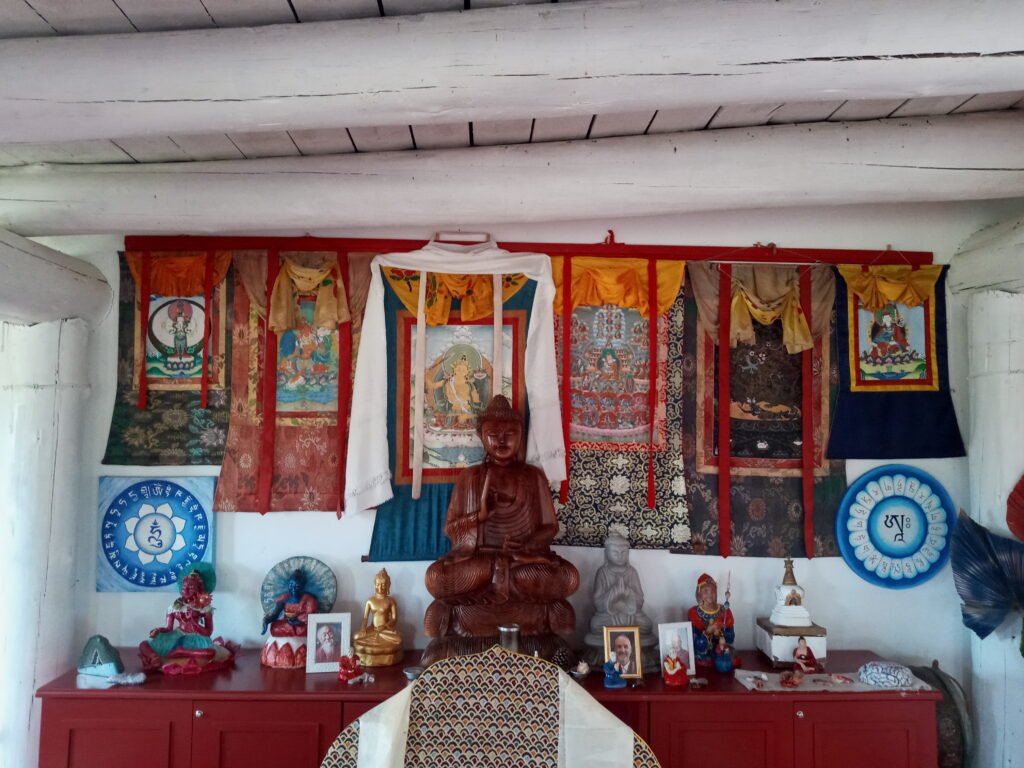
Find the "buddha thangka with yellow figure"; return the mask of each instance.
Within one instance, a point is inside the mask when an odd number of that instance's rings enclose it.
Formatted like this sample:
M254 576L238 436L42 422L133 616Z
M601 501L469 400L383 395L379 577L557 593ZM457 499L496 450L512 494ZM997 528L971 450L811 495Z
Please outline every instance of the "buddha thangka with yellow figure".
M354 635L353 645L362 665L366 667L381 667L399 663L403 657L402 638L396 629L397 621L397 603L389 594L391 582L386 569L380 569L375 578L375 593L365 603L361 629Z

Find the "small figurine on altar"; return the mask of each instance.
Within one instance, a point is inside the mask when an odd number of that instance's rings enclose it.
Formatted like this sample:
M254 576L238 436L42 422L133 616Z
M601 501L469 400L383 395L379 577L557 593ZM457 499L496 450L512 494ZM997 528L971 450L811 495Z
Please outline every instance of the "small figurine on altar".
M347 656L345 655L341 656L339 663L338 679L351 685L359 683L370 683L374 682L374 676L364 671L360 663L360 659L353 646Z
M605 675L604 680L604 687L612 689L626 688L626 681L622 676L616 656L613 654L603 666Z
M264 615L261 634L265 634L269 626L273 637L304 636L307 632L308 614L317 612L317 599L305 591L306 577L302 570L295 569L288 580L288 591L277 597L274 608Z
M734 667L733 652L724 635L719 635L716 645L713 652L713 661L715 670L720 673L726 674L734 671Z
M605 538L605 560L596 573L593 592L594 613L584 640L588 648L587 657L594 663L603 657L604 626L637 626L640 630L640 647L637 651L639 663L645 666L648 672L656 672L658 667L657 637L653 633L653 622L643 609L644 593L638 571L629 563L630 545L628 539L619 533L613 531Z
M724 605L718 602L717 584L711 576L705 573L698 578L695 595L697 604L688 610L688 619L692 624L695 658L696 664L700 666L712 666L715 648L719 643L719 637L723 638L727 646L731 646L735 640L734 617L728 605L731 593L727 584Z
M261 664L277 668L305 668L307 656L308 615L330 612L337 594L337 580L329 567L321 561L311 557L295 556L277 563L265 577L261 591L261 601L264 612L261 635L270 632L261 654Z
M166 674L193 674L220 668L232 663L237 645L223 642L220 638L212 639L213 625L212 593L216 583L214 568L206 563L197 563L186 572L180 583L180 596L169 606L165 625L151 630L149 640L140 644L139 651L144 671L159 670Z
M808 645L805 637L801 636L798 640L797 645L793 652L794 664L794 668L798 668L805 673L813 673L820 670L813 652Z
M362 674L362 669L359 658L353 646L348 655L340 656L338 679L342 681L347 682L357 677Z
M581 659L571 671L571 675L579 682L581 682L590 674L591 670L590 665L585 660Z
M353 645L365 667L377 667L395 665L402 659L402 638L396 629L397 621L397 603L389 595L391 582L386 569L380 569L375 578L375 593L365 603L362 625L354 637Z
M684 686L689 684L689 678L687 669L689 664L688 653L682 649L682 642L678 634L673 634L669 651L662 663L662 676L666 685L675 686Z

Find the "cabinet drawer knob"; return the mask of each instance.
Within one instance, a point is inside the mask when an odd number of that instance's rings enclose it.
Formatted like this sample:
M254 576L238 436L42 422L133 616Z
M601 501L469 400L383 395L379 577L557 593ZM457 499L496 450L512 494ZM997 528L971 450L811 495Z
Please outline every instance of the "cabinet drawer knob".
M797 710L796 713L796 717L799 718L804 718L805 714L803 710Z
M204 711L200 709L196 709L194 713L195 718L200 718L204 717ZM802 713L799 715L802 716Z

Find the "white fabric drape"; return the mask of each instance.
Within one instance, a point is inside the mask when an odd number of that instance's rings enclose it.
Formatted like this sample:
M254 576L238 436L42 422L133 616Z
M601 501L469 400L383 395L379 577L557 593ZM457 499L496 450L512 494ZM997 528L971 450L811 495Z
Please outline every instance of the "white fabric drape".
M431 243L419 251L378 255L371 263L371 279L363 322L354 383L346 471L345 511L349 513L371 509L392 498L387 432L387 386L388 354L385 329L383 267L452 274L504 274L521 273L537 283L528 329L525 356L525 381L531 415L526 444L526 461L543 469L553 486L565 479L565 453L558 390L554 344L553 303L555 292L549 256L535 253L510 253L490 243L468 246Z
M559 719L558 768L621 768L633 765L634 732L591 696L585 689L559 670ZM409 726L410 707L415 685L411 685L360 717L357 760L357 768L401 768L404 764Z

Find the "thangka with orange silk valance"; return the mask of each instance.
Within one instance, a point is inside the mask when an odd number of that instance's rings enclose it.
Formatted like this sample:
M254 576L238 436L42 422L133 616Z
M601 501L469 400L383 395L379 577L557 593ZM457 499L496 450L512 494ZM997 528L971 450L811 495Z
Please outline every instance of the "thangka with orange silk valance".
M216 465L222 461L227 427L231 317L228 308L232 294L231 280L224 280L231 263L231 253L174 252L143 254L129 251L120 262L118 309L117 389L104 463L110 465ZM147 260L148 288L143 301L143 262ZM208 298L204 287L208 277L210 286ZM147 385L140 396L141 381Z
M945 291L945 265L892 265L866 267L842 266L837 269L842 277L837 295L837 327L840 351L840 388L828 451L831 458L888 459L938 458L964 456L964 449L948 384Z
M363 306L367 281L353 275L368 274L369 255L323 252L238 251L234 258L239 281L232 310L235 322L231 419L224 459L214 501L215 511L272 512L301 510L339 512L348 401L346 384L351 381L351 331L348 319Z

